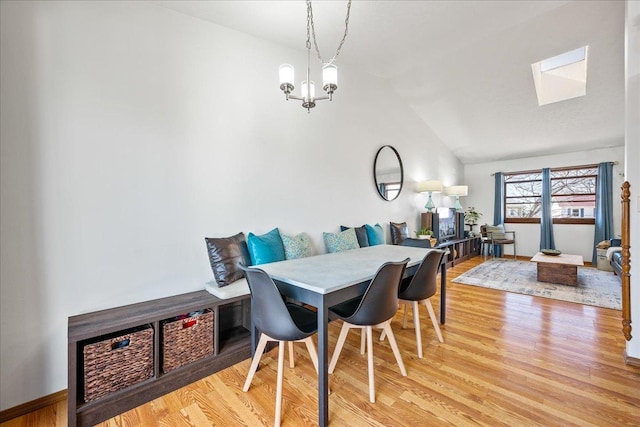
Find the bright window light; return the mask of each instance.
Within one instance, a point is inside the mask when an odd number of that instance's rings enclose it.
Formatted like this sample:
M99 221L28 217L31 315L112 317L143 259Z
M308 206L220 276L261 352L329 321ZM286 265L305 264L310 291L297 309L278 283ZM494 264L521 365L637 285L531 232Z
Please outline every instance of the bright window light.
M541 61L541 67L540 65L541 72L549 71L557 68L562 67L579 62L585 60L586 56L587 46L578 49L555 56Z
M587 69L588 45L547 59L532 64L532 72L539 106L579 97L586 96Z

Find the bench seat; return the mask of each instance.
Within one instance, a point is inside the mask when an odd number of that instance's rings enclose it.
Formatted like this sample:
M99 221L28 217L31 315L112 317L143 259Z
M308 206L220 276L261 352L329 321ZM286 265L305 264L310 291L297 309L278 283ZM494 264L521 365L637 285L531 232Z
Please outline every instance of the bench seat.
M205 285L205 290L215 296L221 299L227 299L244 296L250 296L250 291L247 283L246 278L242 278L226 286L222 287L218 287L215 280L208 281Z

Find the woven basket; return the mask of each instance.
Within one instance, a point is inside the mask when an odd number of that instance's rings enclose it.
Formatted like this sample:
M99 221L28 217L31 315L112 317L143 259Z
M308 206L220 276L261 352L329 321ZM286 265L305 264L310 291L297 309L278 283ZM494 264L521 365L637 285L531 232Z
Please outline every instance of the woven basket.
M153 343L154 331L150 324L145 326L127 331L118 332L117 336L111 335L99 338L100 341L84 345L83 350L84 385L84 402L88 402L153 377Z
M165 373L184 365L203 358L213 354L213 312L210 310L204 310L203 312L193 313L168 320L162 321L162 368Z

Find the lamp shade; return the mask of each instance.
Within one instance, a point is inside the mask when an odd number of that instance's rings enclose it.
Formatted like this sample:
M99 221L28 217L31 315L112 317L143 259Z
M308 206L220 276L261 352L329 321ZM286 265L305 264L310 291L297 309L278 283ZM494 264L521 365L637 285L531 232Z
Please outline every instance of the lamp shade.
M449 196L467 196L468 194L468 186L464 185L455 185L453 186L449 186L444 189L444 193Z
M323 66L322 72L323 76L323 86L332 85L337 86L337 67L332 64L328 64Z
M286 84L293 85L294 83L294 68L292 65L288 64L282 64L279 68L279 76L280 84Z
M442 182L438 180L429 180L427 181L422 181L417 184L417 192L422 193L430 192L435 193L440 193L443 189Z
M310 85L308 89L307 85L307 81L306 80L302 82L301 89L301 93L304 99L308 100L316 98L315 97L315 86L313 81L310 82Z

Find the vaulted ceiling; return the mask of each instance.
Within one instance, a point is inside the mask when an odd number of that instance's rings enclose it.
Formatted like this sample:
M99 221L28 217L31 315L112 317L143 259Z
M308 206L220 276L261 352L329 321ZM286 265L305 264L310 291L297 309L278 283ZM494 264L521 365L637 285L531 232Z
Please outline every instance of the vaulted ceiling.
M337 63L355 67L388 80L394 90L415 112L442 142L465 164L529 157L624 145L624 1L365 1L353 0L348 35ZM306 36L306 6L303 0L289 1L153 1L158 5L296 49L303 49ZM538 107L530 64L586 45L589 45L587 96ZM313 7L318 43L323 56L330 57L337 46L344 30L347 1L315 1Z

